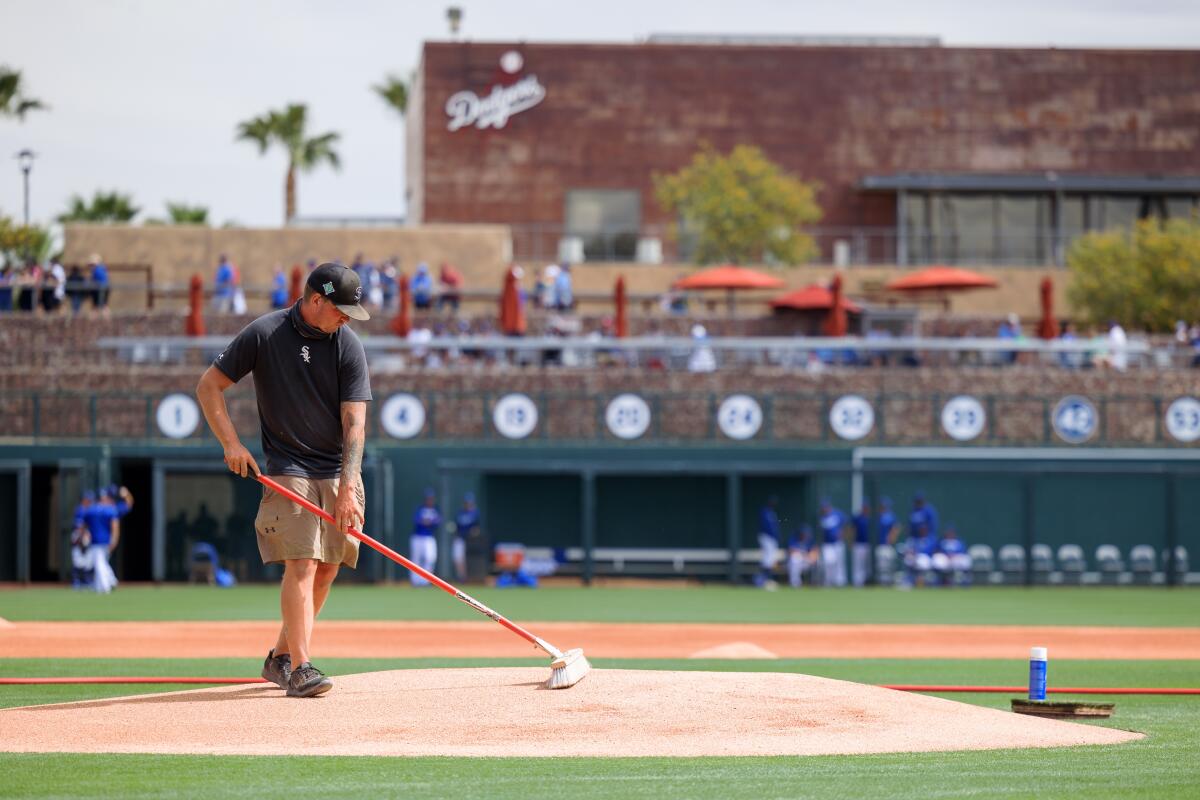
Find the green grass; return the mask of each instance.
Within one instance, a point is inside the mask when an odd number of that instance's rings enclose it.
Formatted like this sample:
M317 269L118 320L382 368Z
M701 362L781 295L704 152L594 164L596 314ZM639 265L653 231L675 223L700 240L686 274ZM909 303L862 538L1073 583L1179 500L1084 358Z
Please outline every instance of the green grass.
M552 587L529 591L480 588L474 596L515 620L561 620L617 622L835 623L1150 626L1195 626L1200 624L1200 590L1126 587L1050 588L1000 587L902 592L889 589L769 591L723 586L665 588L608 588ZM38 588L0 591L0 616L13 620L278 620L278 588L272 585L251 585L228 590L173 585L123 587L108 597L60 588ZM480 618L473 610L434 589L415 590L406 586L338 585L321 616L323 620L461 620Z
M882 798L991 797L1073 798L1082 796L1200 798L1200 697L1118 697L1116 716L1107 724L1148 733L1147 739L1122 746L925 754L758 758L524 759L147 756L140 755L0 754L0 797L162 798L179 796L260 797L301 793L306 797L358 798L380 796L482 798L719 798L878 797ZM1024 664L1012 661L852 661L818 660L761 662L621 661L601 661L609 667L796 671L869 682L1021 682ZM194 674L253 670L258 665L247 659L52 661L21 659L0 662L5 674ZM1196 662L1147 661L1095 662L1055 660L1051 669L1059 684L1165 685L1195 682ZM523 661L333 660L325 663L334 673L401 667L528 663ZM45 701L32 699L41 687L1 687L4 705ZM952 698L993 707L1007 706L1007 695L957 695ZM134 687L101 687L127 694ZM96 687L53 687L78 692Z

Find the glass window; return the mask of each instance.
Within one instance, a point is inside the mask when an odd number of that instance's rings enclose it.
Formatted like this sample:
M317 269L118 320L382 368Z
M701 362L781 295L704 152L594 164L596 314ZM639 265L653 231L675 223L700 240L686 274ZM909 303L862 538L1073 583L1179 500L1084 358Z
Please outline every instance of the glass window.
M1052 233L1049 224L1049 196L1001 196L999 211L1000 254L999 259L1000 263L1033 264L1044 262L1050 250L1048 240Z
M941 250L945 260L961 263L986 263L994 260L995 230L995 196L982 194L947 195L940 207L943 213L941 233Z
M584 245L585 260L634 260L640 227L640 193L635 190L578 189L568 191L566 198L565 228L568 235L582 237Z
M1195 198L1186 196L1167 197L1166 204L1168 217L1172 219L1185 219L1192 218L1195 212Z
M1095 216L1093 220L1093 229L1105 230L1117 227L1131 227L1138 218L1143 204L1141 197L1135 196L1110 195L1095 198L1093 205Z

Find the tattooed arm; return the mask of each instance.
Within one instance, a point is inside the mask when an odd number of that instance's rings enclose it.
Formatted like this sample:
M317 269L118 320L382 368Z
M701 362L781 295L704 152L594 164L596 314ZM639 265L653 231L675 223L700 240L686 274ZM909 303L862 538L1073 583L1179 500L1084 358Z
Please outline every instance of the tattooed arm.
M338 529L344 531L349 525L360 529L364 520L356 489L361 485L361 467L365 441L366 413L366 403L359 401L354 402L342 402L340 408L343 437L342 467L338 495L335 508L335 517Z

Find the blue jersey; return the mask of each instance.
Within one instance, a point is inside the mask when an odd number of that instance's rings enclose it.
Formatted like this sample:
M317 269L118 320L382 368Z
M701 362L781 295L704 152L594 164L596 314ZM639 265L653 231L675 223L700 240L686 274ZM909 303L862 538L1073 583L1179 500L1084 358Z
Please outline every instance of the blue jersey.
M885 539L896 525L896 518L894 513L890 510L884 510L879 517L879 528L881 539Z
M841 540L841 532L846 524L846 515L841 511L835 508L831 508L830 510L819 517L818 522L823 538L824 544L834 544Z
M440 512L434 507L422 506L415 512L414 519L413 535L424 536L433 536L441 522Z
M966 553L967 549L965 544L961 539L957 538L943 538L940 543L939 547L942 552L948 555L957 555Z
M470 510L461 510L457 515L455 519L456 529L458 536L463 536L473 528L480 525L480 512L476 509Z
M928 555L932 555L938 550L938 540L936 536L928 535L924 536L911 536L908 541L908 548L910 552Z
M931 505L927 503L920 508L914 508L910 514L909 520L910 530L910 535L916 536L919 535L921 524L925 525L927 530L928 535L936 537L938 528L938 519L936 509Z
M758 530L759 534L765 534L779 540L780 526L778 515L771 506L765 506L759 511Z
M84 510L82 520L90 533L92 545L106 545L111 542L112 522L127 513L129 508L123 500L113 505L105 503L98 503Z
M866 514L860 513L853 516L853 523L855 530L855 544L870 544L870 517Z

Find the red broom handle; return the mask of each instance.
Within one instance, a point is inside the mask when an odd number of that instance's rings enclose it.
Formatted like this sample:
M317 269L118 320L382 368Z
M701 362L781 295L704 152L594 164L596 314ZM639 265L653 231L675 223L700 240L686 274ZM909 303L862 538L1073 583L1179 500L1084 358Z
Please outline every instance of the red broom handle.
M371 537L349 526L347 533L390 559L413 572L538 647L555 657L563 655L541 639L422 567ZM297 504L336 526L336 519L320 507L301 497L267 476L259 474L255 478L270 489L290 499Z

